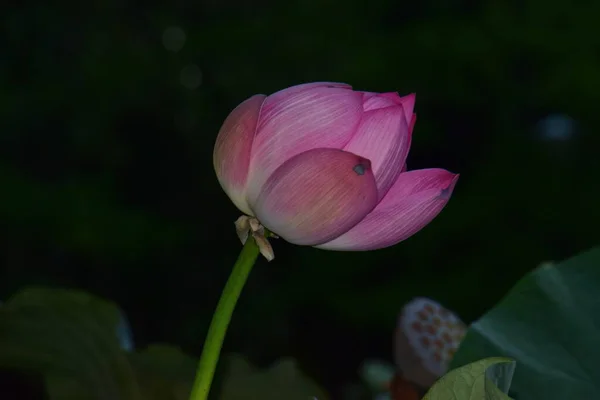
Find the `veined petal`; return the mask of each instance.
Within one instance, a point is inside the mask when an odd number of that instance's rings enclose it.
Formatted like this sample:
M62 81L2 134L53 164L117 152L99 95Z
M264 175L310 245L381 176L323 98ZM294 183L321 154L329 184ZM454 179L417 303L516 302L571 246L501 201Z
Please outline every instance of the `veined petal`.
M448 202L459 176L442 169L425 169L406 172L399 175L398 179L375 209L353 228L344 234L329 242L315 247L332 250L372 250L391 246L413 235L434 219Z
M302 245L314 245L330 241L350 229L365 217L377 205L377 187L371 169L369 160L343 150L318 148L304 152L289 159L271 175L265 184L256 202L252 204L253 210L261 223L271 231L292 243Z
M401 105L388 107L365 112L357 131L349 143L345 146L344 150L361 156L370 160L378 189L379 199L382 199L399 175L407 157L410 146L409 128Z
M248 190L248 196L250 203L256 200L264 183L273 172L288 159L305 151L316 148L343 148L351 139L362 117L362 95L344 87L316 86L302 90L291 88L286 93L281 92L267 98L262 108L258 129L252 151L250 184Z
M368 111L395 105L402 105L403 109L404 109L406 121L411 121L413 115L416 96L414 93L401 97L398 93L394 92L381 93L363 92L363 110Z
M401 105L400 96L395 92L381 93L363 92L363 107L364 111L370 111L378 109L397 105Z
M299 93L303 91L321 87L326 88L338 88L352 90L352 86L344 83L328 82L314 82L292 86L269 95L269 102L275 103L286 99L291 96Z
M236 107L225 120L218 134L213 153L213 164L219 182L223 189L238 209L246 214L252 215L250 207L247 202L245 194L246 185L250 163L251 150L258 122L260 109L266 97L265 95L255 95L246 100Z

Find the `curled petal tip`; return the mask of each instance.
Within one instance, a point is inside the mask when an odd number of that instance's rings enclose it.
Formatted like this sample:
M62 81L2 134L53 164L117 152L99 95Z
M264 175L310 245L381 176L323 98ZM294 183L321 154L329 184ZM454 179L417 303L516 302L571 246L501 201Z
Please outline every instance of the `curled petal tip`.
M406 119L409 123L411 133L416 122L416 114L414 113L414 109L416 100L416 96L415 92L410 94L402 97L400 97L400 101L404 110Z
M391 246L410 237L431 222L442 210L447 203L457 180L459 176L442 169L425 169L402 173L386 195L373 210L359 223L350 230L332 241L316 246L323 249L338 250L372 250Z
M451 196L458 180L460 175L455 173L447 187L442 188L439 198L448 201Z

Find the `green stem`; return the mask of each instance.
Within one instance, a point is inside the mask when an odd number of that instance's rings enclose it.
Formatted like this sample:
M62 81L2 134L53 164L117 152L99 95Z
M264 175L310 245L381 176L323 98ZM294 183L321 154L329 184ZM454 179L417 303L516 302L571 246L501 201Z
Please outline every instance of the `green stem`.
M251 234L248 238L235 264L228 280L224 288L211 322L197 370L190 400L207 400L211 385L225 335L232 316L233 311L250 272L259 254L259 249Z

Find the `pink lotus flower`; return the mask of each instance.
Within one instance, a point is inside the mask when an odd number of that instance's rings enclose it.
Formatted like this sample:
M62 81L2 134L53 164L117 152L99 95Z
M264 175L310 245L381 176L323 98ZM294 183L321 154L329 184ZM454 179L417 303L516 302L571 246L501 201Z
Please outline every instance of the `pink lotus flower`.
M214 151L214 167L221 186L236 206L247 215L255 217L268 229L291 243L333 250L369 250L391 246L413 235L438 215L448 201L458 178L456 174L438 168L407 171L405 161L410 148L412 131L417 117L413 113L415 94L401 97L396 93L374 93L354 91L346 84L321 82L294 86L268 96L256 95L243 102L230 113L219 132Z

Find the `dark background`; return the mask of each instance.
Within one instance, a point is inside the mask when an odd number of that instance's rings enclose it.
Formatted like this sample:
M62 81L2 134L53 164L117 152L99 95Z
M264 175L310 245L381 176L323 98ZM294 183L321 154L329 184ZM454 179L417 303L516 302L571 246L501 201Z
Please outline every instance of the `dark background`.
M140 2L107 0L76 3L28 2L2 9L0 45L0 298L5 299L27 285L78 288L117 302L128 316L138 348L154 342L170 342L198 356L216 301L241 247L232 223L240 215L219 186L212 167L212 151L218 128L231 109L255 92L268 94L291 85L313 81L350 82L357 90L416 92L418 118L408 168L441 167L462 174L450 203L438 218L415 237L389 249L363 253L334 253L274 241L276 260L271 263L261 260L255 267L234 316L223 351L242 352L261 367L283 356L295 356L302 368L335 395L343 384L357 379L356 370L364 358L392 359L392 334L400 307L413 296L433 297L470 322L491 307L521 276L544 261L562 259L598 243L600 88L600 1L549 2L545 0L413 1L371 0L367 2L332 0L315 1L223 0Z

